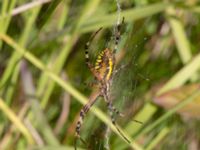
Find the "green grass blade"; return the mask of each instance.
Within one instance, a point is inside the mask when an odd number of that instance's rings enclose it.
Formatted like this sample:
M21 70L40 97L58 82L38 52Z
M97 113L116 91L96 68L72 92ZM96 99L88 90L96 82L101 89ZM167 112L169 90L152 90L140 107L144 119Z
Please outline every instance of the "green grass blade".
M172 16L176 16L175 11L176 11L173 7L169 7L166 12L167 12L167 15L169 15L168 19L170 26L172 30L173 35L176 43L178 52L183 63L184 64L186 64L192 57L190 46L190 44L188 40L183 26L181 22L176 18Z
M194 57L190 63L189 63L174 75L162 88L162 90L161 88L157 94L158 94L158 95L163 93L171 89L178 87L182 85L191 78L191 76L197 72L199 70L200 66L200 54L198 54L198 55Z
M156 111L157 110L155 106L149 103L148 102L138 114L136 114L136 115L133 119L137 120L142 122L144 124L137 123L131 120L129 122L125 129L129 134L130 135L135 135L142 127L143 129L143 126L151 117ZM124 144L118 139L117 139L114 144L114 146L119 148L120 149L126 149L127 147L128 146Z
M166 127L167 128L165 128L160 132L159 133L151 142L148 146L148 147L145 148L145 150L151 150L155 148L156 146L156 144L157 146L159 142L169 133L170 129Z
M23 135L27 140L29 144L33 144L34 142L34 141L31 134L29 132L22 122L22 121L18 119L18 118L10 108L3 102L5 102L1 97L0 100L0 108L3 112L8 118L18 129Z
M39 25L38 25L40 29L44 27L43 26L47 23L48 23L48 22L52 15L55 9L62 0L55 0L51 2L48 7L46 12L45 13L40 19Z
M15 7L16 1L17 0L10 0L9 2L7 1L8 2L3 2L2 7L2 14L1 14L2 16L6 14L6 13L9 14L10 14L14 7ZM0 17L0 33L6 33L10 22L11 20L11 16L1 19ZM2 45L2 44L0 41L0 49Z
M125 22L131 22L147 17L151 17L151 16L159 13L165 10L170 6L168 3L165 3L162 2L158 3L145 6L138 8L134 8L129 10L125 10L121 12L121 16L125 17ZM95 30L101 27L105 27L104 28L108 27L113 26L117 18L117 14L115 13L113 13L113 14L101 16L102 17L93 17L90 19L84 22L79 30L83 33Z
M195 100L196 97L200 96L200 89L198 89L195 91L189 96L185 99L175 106L169 111L167 112L153 123L144 129L140 134L141 135L146 133L152 130L153 129L159 124L163 122L178 110L180 109L194 100Z

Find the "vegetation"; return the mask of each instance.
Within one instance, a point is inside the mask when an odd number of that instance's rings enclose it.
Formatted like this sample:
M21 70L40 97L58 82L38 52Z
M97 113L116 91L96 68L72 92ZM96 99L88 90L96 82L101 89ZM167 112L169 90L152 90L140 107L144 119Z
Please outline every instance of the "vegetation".
M128 149L143 150L150 150L155 149L160 150L171 149L175 150L180 149L196 150L200 149L199 125L200 103L199 81L200 73L199 33L200 25L199 20L200 4L197 0L171 1L145 0L126 0L120 1L121 11L117 10L116 0L75 0L41 0L35 1L17 0L0 1L0 123L0 149L5 150L53 150L74 149L74 133L80 110L94 91L92 84L95 83L93 76L85 64L84 47L92 33L103 27L102 31L95 37L91 45L90 52L93 62L100 51L113 46L113 31L116 24L118 13L126 19L122 27L122 35L116 56L117 60L117 68L126 65L114 77L112 87L112 96L114 105L123 113L124 117L116 116L116 120L125 137L129 139L131 143L126 142L113 125L110 120L104 100L101 97L95 105L86 116L81 131L81 137L87 142L87 146L78 141L78 149L106 149L106 142L112 150L124 150Z

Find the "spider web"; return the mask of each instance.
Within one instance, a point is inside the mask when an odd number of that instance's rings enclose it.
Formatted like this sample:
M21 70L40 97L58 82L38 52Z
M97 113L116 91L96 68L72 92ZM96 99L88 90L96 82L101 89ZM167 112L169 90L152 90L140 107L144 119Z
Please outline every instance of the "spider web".
M140 49L145 48L145 43L149 40L149 36L145 35L147 25L148 27L151 20L152 22L152 18L148 18L134 23L127 23L122 26L121 37L119 45L117 45L117 56L122 55L122 58L117 65L116 69L120 68L120 66L127 65L127 66L119 71L114 77L111 89L111 98L113 101L115 107L126 116L122 118L118 116L115 117L117 124L118 122L121 126L122 124L131 120L126 119L132 117L134 111L131 110L137 110L138 106L141 102L134 101L137 97L137 92L138 85L144 82L148 82L149 71L146 68L145 72L140 66L140 62L138 62L138 56L139 58L141 53ZM112 145L113 139L111 135L114 135L112 131L108 127L103 124L96 126L97 122L91 126L94 128L96 128L92 135L91 142L92 147L95 147L95 149L104 149L109 150L111 149L110 145ZM114 36L116 32L116 25L121 23L123 17L121 14L122 10L121 7L120 0L115 0L116 5L115 6L117 9L116 14L117 16L115 24L113 24L112 35L105 38L100 38L108 40L94 40L91 45L92 49L99 49L99 51L108 47L112 47L114 46L110 43L114 43ZM103 32L103 35L102 32L94 39L98 39L98 36L105 37L107 32ZM99 137L100 132L104 132L103 138ZM103 104L102 101L98 101L97 104ZM99 53L92 51L94 55ZM106 107L101 107L106 111ZM131 106L132 108L128 107ZM103 49L102 47L103 44ZM86 119L87 121L87 116ZM91 136L91 131L90 134ZM120 119L120 123L119 122Z
M147 75L144 75L137 71L139 71L140 70L135 69L134 73L129 72L128 70L129 68L134 66L136 68L136 64L137 65L134 59L135 55L133 51L132 52L132 58L128 60L129 61L125 63L128 64L130 63L130 65L127 65L127 67L121 70L119 74L114 77L114 79L112 87L111 95L113 95L115 103L116 101L117 107L123 114L124 110L123 107L126 102L126 100L134 96L135 90L137 86L137 81L131 82L132 78L130 77L135 75L133 74L139 74L138 75L144 80L148 80ZM117 8L117 18L116 23L113 27L113 36L115 35L116 31L116 26L120 24L122 20L121 11L122 11L121 8L120 2L119 0L115 0ZM106 128L105 138L105 142L104 147L106 150L110 150L110 137L111 131L109 127ZM124 44L125 45L125 41L128 40L129 36L126 37L128 38L123 38L123 33L121 33L121 41L119 45L115 45L118 53L119 49L123 49ZM138 47L143 44L147 40L146 36L143 40L138 43L134 45L134 49L140 48ZM141 31L142 33L143 28L139 29L136 34L140 34ZM124 34L128 34L130 29L130 27L126 29L126 33ZM126 89L128 91L123 92L122 90L122 89ZM125 94L120 94L118 93L122 93L118 91L121 91ZM127 74L126 78L124 78L125 76L125 74ZM147 24L148 20L145 24L143 25ZM125 46L127 47L129 46L127 45ZM121 88L116 88L119 87Z
M109 142L110 138L109 139L110 135L111 132L109 127L106 128L105 139L105 143L104 147L106 150L110 150L110 146ZM116 0L117 10L117 19L115 27L116 26L120 24L121 16L121 8L119 0ZM114 34L118 31L116 31L116 27L113 28ZM116 46L115 49L117 49L118 52L118 45L114 45Z

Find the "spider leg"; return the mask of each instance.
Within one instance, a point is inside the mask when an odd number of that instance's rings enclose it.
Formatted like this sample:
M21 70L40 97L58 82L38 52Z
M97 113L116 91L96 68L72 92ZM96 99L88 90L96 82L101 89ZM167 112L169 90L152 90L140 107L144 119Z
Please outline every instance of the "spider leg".
M91 69L92 68L93 68L91 63L90 62L89 53L88 49L89 51L90 44L94 38L97 34L102 28L100 28L90 37L89 41L85 44L85 57L87 66Z
M102 91L102 94L107 105L107 106L109 109L110 110L116 114L122 117L125 115L123 114L115 107L110 99L108 94L110 89L110 86L111 82L107 82L109 83L105 83L106 85Z
M108 101L107 102L106 100L107 106L109 109L110 110L116 114L122 117L125 115L119 111L115 106L113 106L112 102Z
M109 102L107 104L109 105L107 105L109 112L109 113L111 120L112 123L115 127L118 132L124 139L127 143L131 143L129 139L127 139L117 125L116 121L115 120L114 113L112 112L115 112L113 108L115 107L111 104L113 103L109 101L108 96L107 94L104 94L104 100L105 98L106 102Z
M75 150L77 149L76 143L77 145L77 139L80 139L82 143L85 143L83 144L87 145L85 141L81 138L80 133L81 127L83 123L83 121L85 117L85 116L90 109L97 100L100 95L98 94L100 93L96 93L94 94L90 97L89 102L85 105L83 107L80 112L80 116L77 122L75 132L75 139L74 144Z
M124 25L124 16L121 23L122 24L117 24L115 28L115 41L114 52L115 54L118 48L119 41L121 36L121 27L123 23Z
M118 127L116 123L115 118L113 112L112 106L110 105L108 105L109 114L113 125L114 125L118 132L124 139L127 143L131 143L129 139L126 138L122 132Z
M79 136L80 137L75 137L74 145L74 149L77 150L77 140L80 139L82 143L84 143L86 145L88 144Z

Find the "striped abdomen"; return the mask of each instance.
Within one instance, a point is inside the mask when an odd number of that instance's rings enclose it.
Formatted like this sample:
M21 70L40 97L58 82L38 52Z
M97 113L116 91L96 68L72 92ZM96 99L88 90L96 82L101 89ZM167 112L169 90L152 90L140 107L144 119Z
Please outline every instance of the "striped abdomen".
M95 67L95 77L100 81L107 81L111 79L114 65L113 53L112 52L110 49L107 48L101 52L100 53L97 58L96 61L94 69Z

